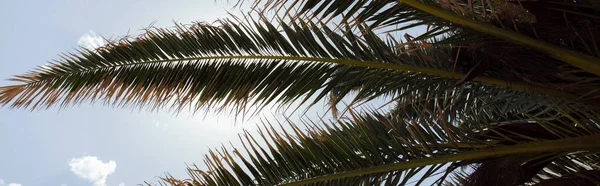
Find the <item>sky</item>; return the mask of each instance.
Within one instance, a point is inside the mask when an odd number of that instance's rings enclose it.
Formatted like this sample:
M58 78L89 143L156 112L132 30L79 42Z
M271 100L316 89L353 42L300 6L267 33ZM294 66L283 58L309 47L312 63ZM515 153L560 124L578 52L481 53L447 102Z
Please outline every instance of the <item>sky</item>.
M81 185L110 186L137 185L145 181L154 182L167 172L177 177L184 178L186 164L202 164L203 155L211 148L216 148L231 141L237 141L237 134L244 129L253 130L258 118L250 120L235 120L229 115L179 113L178 115L164 111L133 110L126 108L114 108L101 105L83 104L62 109L53 108L33 111L21 109L0 108L0 186L77 186ZM232 11L229 5L211 0L130 0L126 1L120 0L1 0L0 5L0 21L3 25L0 34L2 38L0 45L0 86L13 84L6 79L16 74L20 74L56 58L60 53L72 51L78 46L93 47L103 42L101 37L114 38L130 33L134 36L153 23L160 28L174 26L173 21L188 23L195 21L206 21L211 22L220 17L227 17L227 10ZM265 117L275 117L273 113L265 113Z

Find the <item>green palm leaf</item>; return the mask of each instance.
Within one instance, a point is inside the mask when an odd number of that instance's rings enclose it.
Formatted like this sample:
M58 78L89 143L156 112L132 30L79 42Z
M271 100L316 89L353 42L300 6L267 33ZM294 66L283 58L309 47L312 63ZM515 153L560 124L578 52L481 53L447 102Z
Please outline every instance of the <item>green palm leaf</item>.
M407 54L399 54L371 32L365 31L362 38L350 33L336 33L324 26L320 27L310 23L298 22L290 25L282 24L283 32L276 30L274 25L267 22L251 22L244 24L224 20L220 26L198 24L187 27L179 26L174 30L155 29L136 39L112 43L93 51L81 49L78 54L63 55L57 62L11 79L24 84L2 87L0 91L0 104L15 107L49 107L55 104L64 106L85 101L103 101L107 104L149 106L153 108L166 107L177 110L187 107L194 110L216 106L236 105L239 112L248 105L262 107L273 102L285 104L298 100L306 101L315 94L314 103L335 90L340 90L340 86L355 87L356 82L348 78L339 65L347 65L374 69L376 73L391 69L398 72L386 72L418 80L422 78L409 74L414 73L442 77L448 81L465 75L444 69L441 62ZM509 88L519 91L544 94L574 100L574 96L563 92L519 82L510 82L481 75L472 80L488 85ZM374 96L373 87L384 88L387 82L380 82L363 88L370 92L362 93L358 100ZM350 91L337 91L335 97L342 98ZM358 67L349 71L365 71ZM409 78L404 83L412 83ZM386 91L392 91L396 85Z
M549 159L553 164L547 165L557 173L563 175L576 170L585 170L581 165L573 164L573 158L585 158L581 152L586 152L595 157L599 146L596 142L600 129L594 122L579 122L577 127L558 129L541 123L551 133L568 131L569 135L553 139L544 139L540 138L508 144L504 142L519 140L517 135L507 135L491 140L482 139L489 134L454 127L457 133L446 133L441 125L432 120L423 120L417 121L390 115L386 116L373 112L368 113L352 114L352 118L341 119L338 123L310 125L307 132L303 132L290 121L291 131L284 130L278 133L272 124L267 124L258 132L266 145L249 134L240 135L245 152L236 148L229 150L225 148L211 152L205 159L208 170L201 170L196 167L188 168L192 178L186 182L198 185L373 185L406 183L411 180L420 181L435 173L440 174L447 170L452 172L454 165L475 165L481 163L493 162L500 158L528 157L520 161L531 162L540 158L547 157L548 153L557 153L560 159ZM538 181L534 177L523 181L534 183ZM590 133L580 131L581 128L588 128ZM492 126L486 130L499 130ZM164 180L177 180L171 177ZM441 177L439 182L443 181L445 177Z
M335 21L356 25L366 24L371 29L394 33L417 27L427 31L412 40L413 42L429 38L443 38L439 40L425 43L428 47L451 47L455 49L450 55L457 58L451 58L455 65L467 62L466 68L476 71L472 73L467 73L466 80L482 74L502 79L516 78L544 87L551 87L580 96L595 99L599 72L600 51L597 46L600 46L598 30L599 12L593 10L585 0L566 4L561 1L507 1L480 1L476 0L426 1L413 0L401 1L341 1L259 1L254 3L254 7L266 13L283 14L291 14L296 18ZM593 12L594 17L570 14L566 18L556 17L562 13L556 7L561 7L572 12ZM488 68L476 69L479 63L488 64ZM516 77L505 77L513 72ZM585 23L592 23L593 27Z

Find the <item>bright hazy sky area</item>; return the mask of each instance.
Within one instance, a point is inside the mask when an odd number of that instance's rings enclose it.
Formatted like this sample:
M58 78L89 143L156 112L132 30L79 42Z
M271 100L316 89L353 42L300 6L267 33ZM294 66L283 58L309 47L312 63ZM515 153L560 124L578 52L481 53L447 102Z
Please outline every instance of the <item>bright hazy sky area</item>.
M77 186L84 185L109 186L136 185L146 181L155 182L157 178L167 172L180 178L186 175L185 170L186 163L203 165L203 156L211 148L217 148L229 141L237 141L237 134L245 128L254 131L253 125L258 120L235 123L231 116L195 115L183 112L178 115L163 111L154 112L133 110L128 108L113 108L99 104L84 104L62 109L53 108L46 110L31 111L22 109L0 108L0 186ZM51 0L1 0L0 5L0 21L3 25L0 34L3 38L0 47L0 85L9 85L13 83L5 80L13 75L24 73L57 57L59 53L73 51L78 44L83 46L92 45L97 42L100 35L109 38L115 38L129 33L136 35L156 20L155 27L172 27L174 20L181 23L189 23L193 21L205 21L212 22L218 18L227 17L226 11L239 11L230 9L231 5L211 0L179 0L175 1L155 0Z

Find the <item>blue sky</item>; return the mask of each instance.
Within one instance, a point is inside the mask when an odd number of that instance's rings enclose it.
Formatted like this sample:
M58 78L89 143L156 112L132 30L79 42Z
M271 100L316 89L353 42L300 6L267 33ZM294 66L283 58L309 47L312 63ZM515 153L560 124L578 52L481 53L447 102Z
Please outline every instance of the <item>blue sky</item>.
M155 181L157 177L167 172L180 177L185 175L185 164L197 163L202 165L202 158L209 148L215 148L231 140L236 141L238 132L245 128L252 130L256 118L252 121L234 123L232 116L214 115L210 114L205 118L187 113L174 114L166 112L150 112L88 104L60 110L56 108L34 111L19 109L0 108L0 186L6 186L12 183L28 186L46 185L51 186L70 185L134 185L147 181ZM56 58L59 53L73 51L82 37L93 38L93 33L110 38L114 38L128 33L136 34L156 20L155 26L164 27L173 26L173 20L183 23L194 21L213 21L220 17L225 17L229 6L212 0L181 0L175 1L153 0L106 0L102 1L92 0L2 0L0 4L0 21L3 25L0 33L3 37L0 48L0 85L11 85L5 79L13 75L22 73Z

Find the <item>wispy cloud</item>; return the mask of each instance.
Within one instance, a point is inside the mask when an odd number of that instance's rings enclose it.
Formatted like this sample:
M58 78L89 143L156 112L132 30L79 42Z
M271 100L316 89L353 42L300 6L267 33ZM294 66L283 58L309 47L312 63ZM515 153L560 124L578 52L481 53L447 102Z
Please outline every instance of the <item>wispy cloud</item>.
M77 44L82 47L92 50L104 45L105 45L105 41L101 36L97 35L94 31L91 30L86 33L82 35L79 39Z
M120 182L118 186L125 186L125 185L122 181L121 184Z
M96 157L92 156L86 156L79 158L73 158L69 163L70 168L71 166L71 171L76 175L91 182L96 186L106 186L106 182L107 176L115 172L117 165L115 161L111 160L105 163L100 160Z
M23 186L21 184L15 183L10 183L7 185L6 186ZM5 184L7 183L2 179L0 177L0 186L5 186Z

